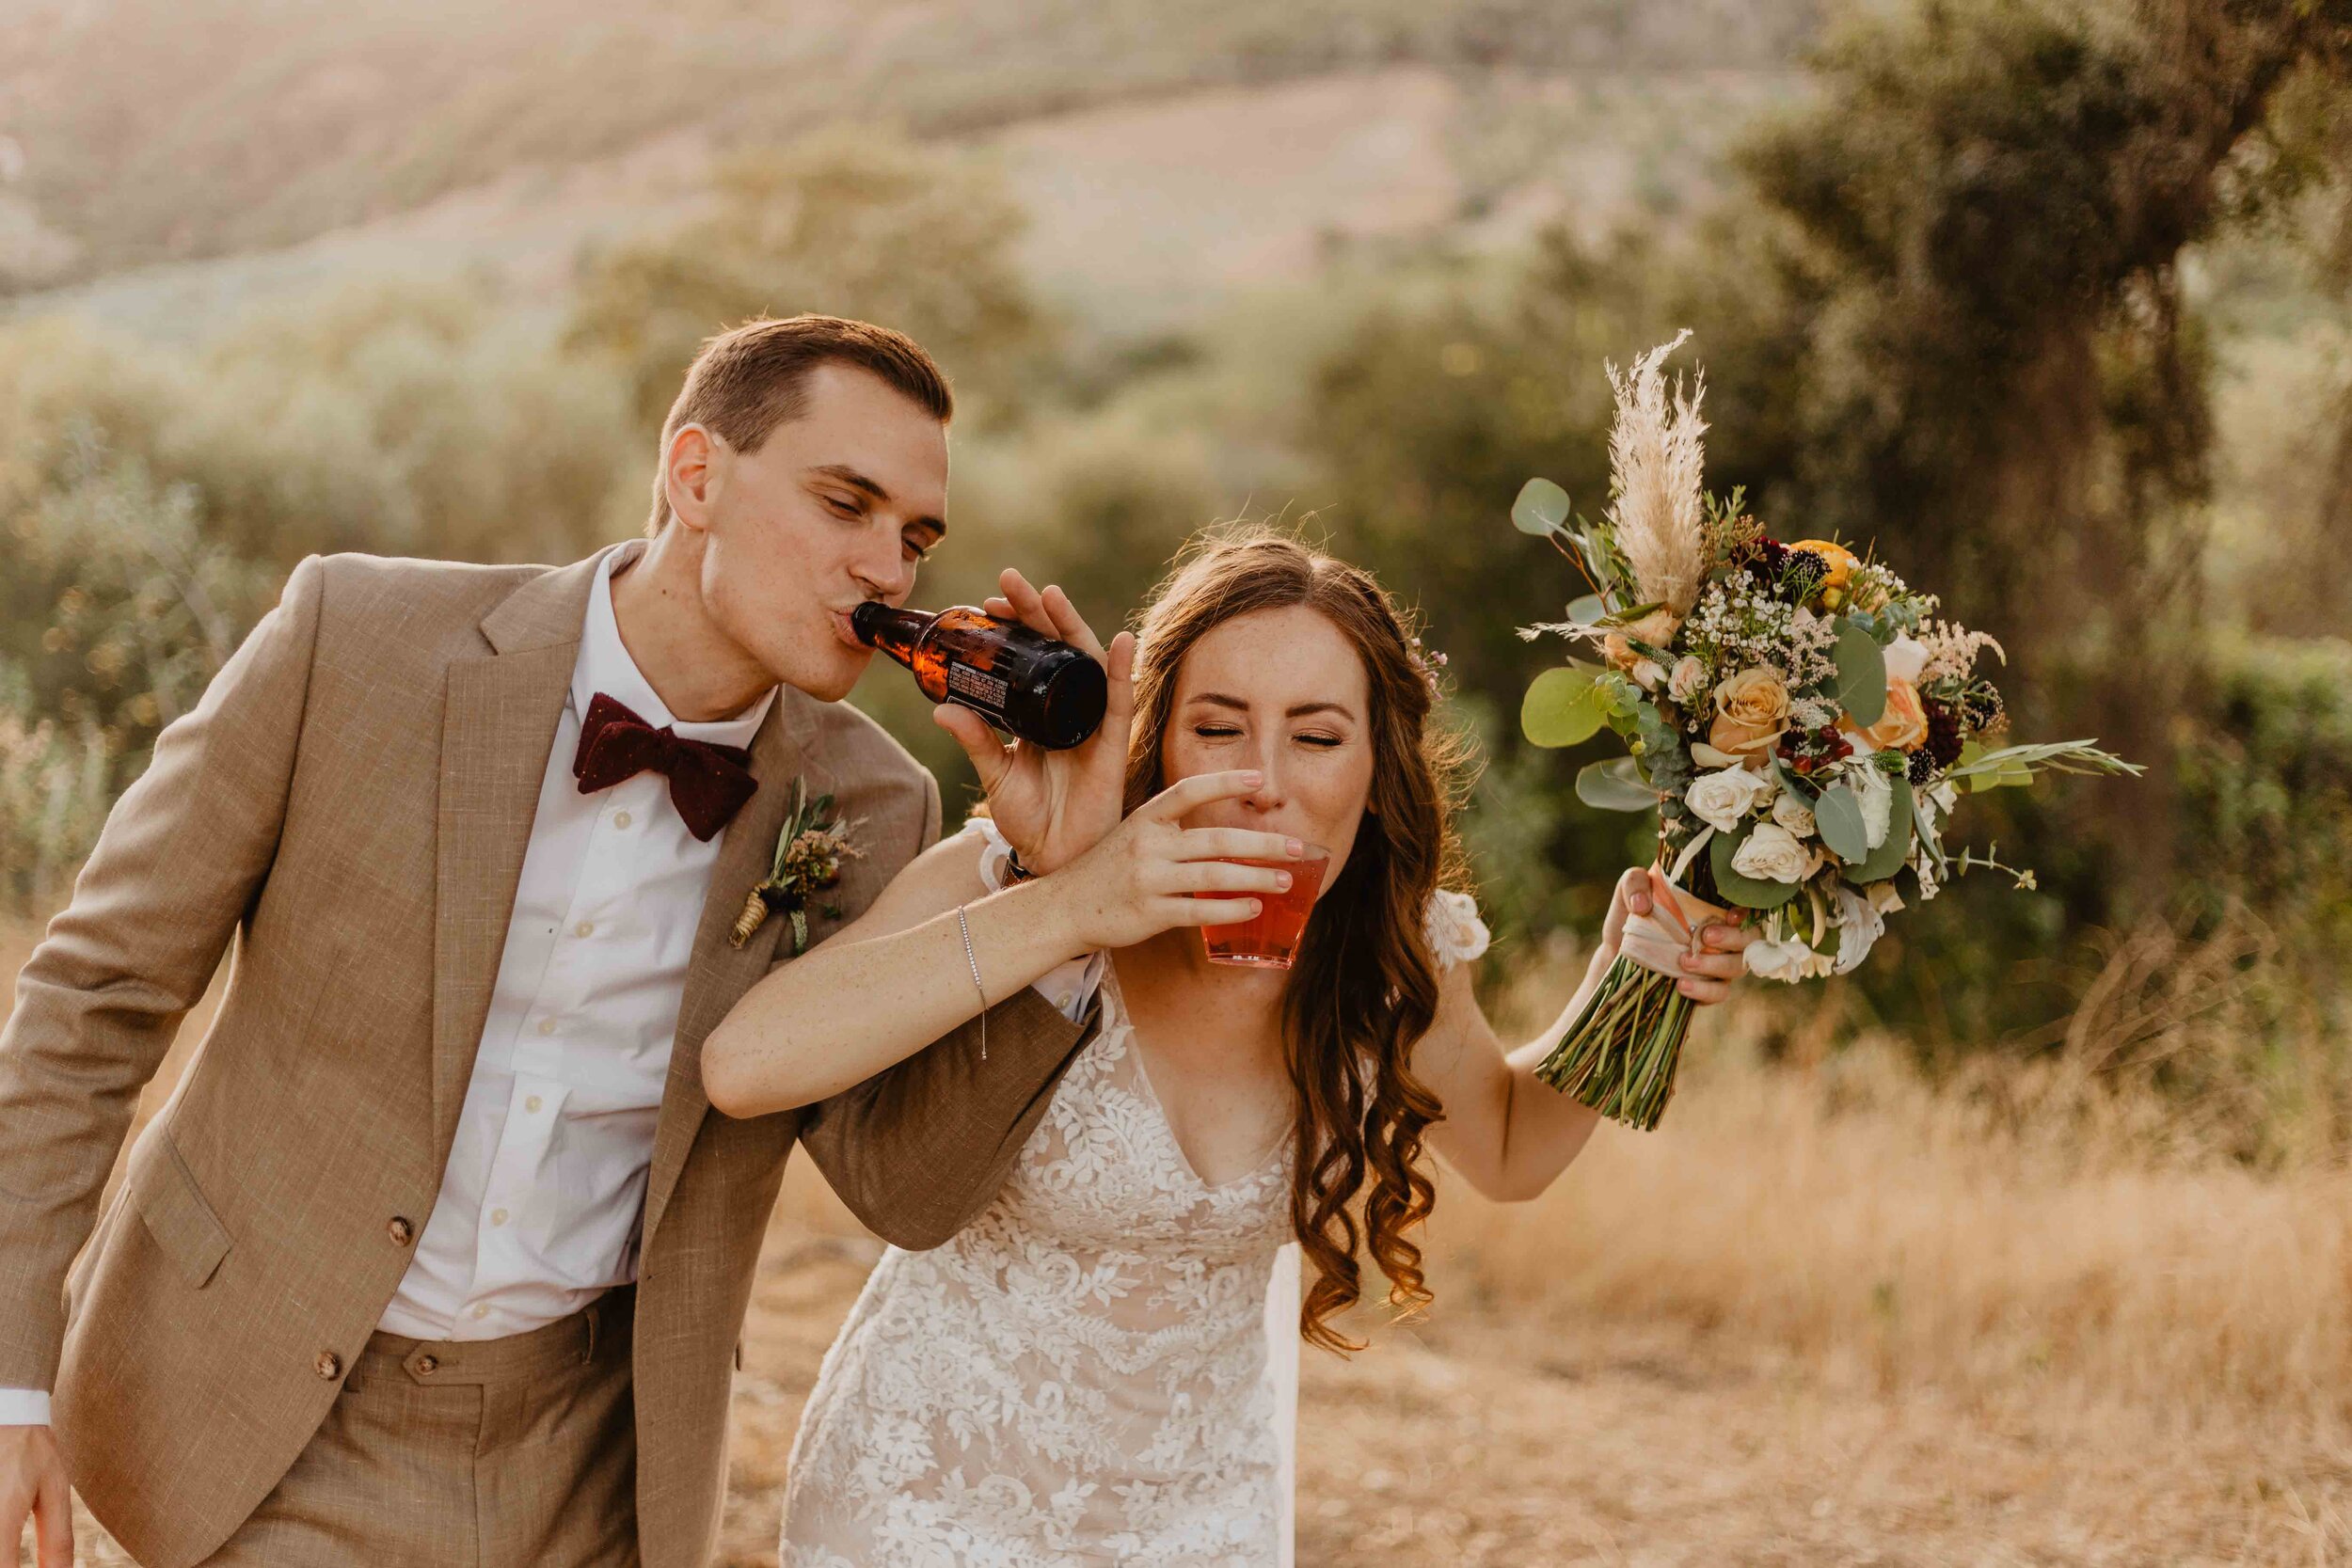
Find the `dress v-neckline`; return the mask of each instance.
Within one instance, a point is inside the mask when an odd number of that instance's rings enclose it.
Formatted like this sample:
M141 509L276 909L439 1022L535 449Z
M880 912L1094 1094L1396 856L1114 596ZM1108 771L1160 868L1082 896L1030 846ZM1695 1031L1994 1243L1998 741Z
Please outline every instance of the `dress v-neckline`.
M1152 1078L1149 1061L1118 978L1115 959L1106 952L1103 968L1102 988L1116 1017L1117 1026L1124 1032L1126 1049L1133 1053L1142 1098L1148 1102L1183 1174L1206 1194L1218 1196L1265 1178L1279 1166L1287 1140L1279 1136L1246 1171L1226 1180L1212 1183L1202 1177L1178 1136L1165 1104Z

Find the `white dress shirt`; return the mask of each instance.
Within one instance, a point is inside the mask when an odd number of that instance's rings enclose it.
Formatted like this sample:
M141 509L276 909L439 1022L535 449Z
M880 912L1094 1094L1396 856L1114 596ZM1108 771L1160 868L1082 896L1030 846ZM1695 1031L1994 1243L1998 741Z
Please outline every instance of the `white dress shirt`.
M571 772L584 713L599 691L622 703L655 728L673 723L679 736L748 748L777 694L771 689L736 719L678 723L639 671L621 640L612 606L611 576L636 562L644 546L634 541L604 558L592 589L567 700L548 755L493 994L441 1188L411 1264L378 1325L389 1333L427 1339L482 1339L519 1334L566 1317L609 1289L635 1279L643 1201L691 948L723 836L696 841L670 801L666 777L648 771L585 796ZM46 1390L0 1389L0 1424L48 1424L51 1400Z
M723 836L696 841L669 800L666 777L648 770L596 794L581 794L571 771L584 713L599 691L683 737L748 749L776 695L772 689L739 717L715 722L677 722L641 673L618 636L609 581L643 550L635 543L605 558L592 590L568 698L548 758L486 1022L440 1190L412 1262L378 1325L389 1333L427 1339L482 1339L525 1333L575 1312L607 1290L635 1279L642 1208L689 960Z

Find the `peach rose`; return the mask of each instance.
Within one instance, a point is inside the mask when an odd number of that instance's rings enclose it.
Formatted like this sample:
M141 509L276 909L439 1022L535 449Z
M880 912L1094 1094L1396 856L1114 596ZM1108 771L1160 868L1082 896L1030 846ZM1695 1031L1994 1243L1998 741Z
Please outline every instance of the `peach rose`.
M1923 702L1915 686L1908 680L1891 677L1887 683L1884 713L1877 722L1859 732L1876 750L1893 750L1908 752L1915 750L1926 740L1928 729ZM1841 728L1855 729L1850 718L1841 721Z
M1761 667L1751 667L1736 673L1716 687L1713 699L1719 716L1745 725L1760 728L1779 726L1788 714L1791 701L1785 684L1776 672Z
M1773 671L1753 666L1737 673L1715 688L1714 702L1717 711L1708 735L1708 743L1722 752L1740 758L1749 768L1763 768L1785 728L1791 702L1786 685Z
M1681 618L1667 610L1660 610L1606 635L1603 641L1603 657L1610 666L1631 675L1645 657L1630 640L1635 639L1661 649L1667 648L1681 624Z

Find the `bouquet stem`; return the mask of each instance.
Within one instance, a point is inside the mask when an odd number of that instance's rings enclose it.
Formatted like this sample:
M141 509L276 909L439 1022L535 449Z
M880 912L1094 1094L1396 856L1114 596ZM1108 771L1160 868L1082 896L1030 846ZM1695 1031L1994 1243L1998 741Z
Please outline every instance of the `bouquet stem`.
M1673 1093L1681 1052L1694 1006L1678 990L1677 956L1692 947L1692 933L1708 920L1727 918L1727 912L1674 885L1654 866L1650 873L1654 915L1629 918L1618 954L1556 1048L1535 1069L1540 1080L1608 1117L1642 1131L1655 1130Z
M1535 1069L1541 1080L1609 1117L1642 1131L1655 1130L1673 1093L1681 1049L1688 1031L1693 1005L1678 991L1676 981L1620 956L1612 963L1596 992L1571 1024L1561 1042Z

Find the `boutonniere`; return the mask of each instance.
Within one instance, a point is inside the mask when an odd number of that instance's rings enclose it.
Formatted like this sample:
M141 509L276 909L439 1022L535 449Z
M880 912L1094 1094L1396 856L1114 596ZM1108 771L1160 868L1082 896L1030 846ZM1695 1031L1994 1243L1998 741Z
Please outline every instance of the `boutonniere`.
M831 816L834 799L830 794L808 800L803 780L794 779L793 804L778 835L770 876L751 890L730 933L731 945L739 948L762 925L771 910L787 913L793 931L792 955L800 956L807 948L807 906L814 895L839 883L843 861L864 854L848 837L854 824L841 823ZM833 904L818 907L829 916L839 919L841 911Z

